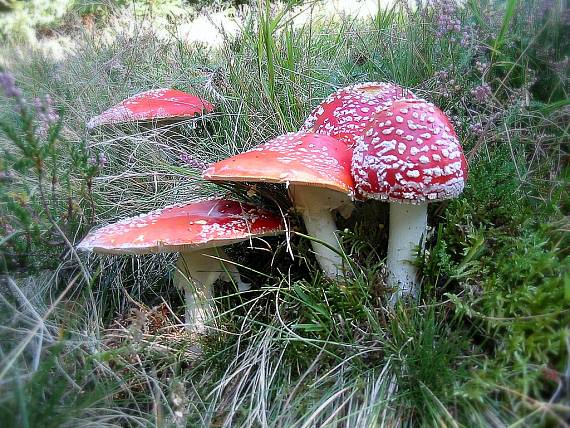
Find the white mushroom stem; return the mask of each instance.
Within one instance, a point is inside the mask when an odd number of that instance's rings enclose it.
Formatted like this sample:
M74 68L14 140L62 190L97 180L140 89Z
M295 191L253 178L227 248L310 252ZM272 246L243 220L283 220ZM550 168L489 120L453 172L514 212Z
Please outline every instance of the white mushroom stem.
M228 281L233 280L238 287L238 291L244 291L250 288L249 284L243 282L235 265L224 261L229 259L224 250L218 247L201 249L192 251L182 252L177 262L174 277L174 285L185 292L185 322L188 330L200 333L204 333L206 321L213 319L215 309L212 293L212 286L218 278Z
M350 204L348 195L322 188L297 185L293 185L288 189L295 207L302 215L308 234L327 244L328 247L317 242L311 241L318 263L326 276L331 279L337 279L342 273L343 259L341 255L342 251L338 238L336 234L337 230L332 211Z
M386 266L388 272L387 285L395 290L389 301L390 306L394 307L399 299L409 296L416 300L420 292L417 274L417 269L413 263L415 256L415 249L420 243L427 226L427 202L415 205L410 204L390 203L390 217L388 250Z

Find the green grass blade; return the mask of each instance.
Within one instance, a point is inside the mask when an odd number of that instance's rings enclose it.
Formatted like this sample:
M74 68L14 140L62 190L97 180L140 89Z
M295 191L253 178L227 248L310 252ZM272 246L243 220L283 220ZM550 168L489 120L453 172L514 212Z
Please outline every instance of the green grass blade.
M500 49L504 42L506 34L512 19L518 3L518 0L508 0L506 5L505 14L503 18L502 25L499 34L496 39L493 48L493 52L491 58L491 60L493 63L495 55Z

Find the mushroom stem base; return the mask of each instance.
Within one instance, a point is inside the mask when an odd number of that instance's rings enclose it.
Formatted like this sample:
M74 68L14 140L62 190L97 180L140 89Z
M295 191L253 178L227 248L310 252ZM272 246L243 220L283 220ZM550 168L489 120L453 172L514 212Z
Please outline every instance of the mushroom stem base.
M419 297L419 284L417 276L417 269L413 263L416 247L420 244L427 225L427 203L414 205L408 204L390 203L390 219L388 249L386 267L388 272L387 285L395 290L389 301L389 305L393 308L399 299L409 297L415 300Z
M181 253L176 265L176 270L174 276L174 285L185 292L185 322L187 330L198 333L204 333L206 329L206 322L214 319L215 309L212 293L212 286L218 278L229 281L234 281L240 292L249 289L249 284L243 282L237 269L232 263L221 261L230 259L221 248L208 248Z

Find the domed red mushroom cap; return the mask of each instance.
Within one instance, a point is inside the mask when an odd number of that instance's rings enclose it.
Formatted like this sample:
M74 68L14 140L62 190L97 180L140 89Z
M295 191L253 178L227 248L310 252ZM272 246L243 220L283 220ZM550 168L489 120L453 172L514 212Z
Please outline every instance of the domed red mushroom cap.
M332 136L351 146L355 143L355 137L361 134L370 119L389 102L406 97L410 98L414 96L411 92L395 84L383 82L369 82L352 85L342 88L333 93L314 109L301 127L301 131L318 133Z
M255 147L248 151L213 164L203 172L203 177L208 180L217 181L223 180L234 181L266 182L298 184L321 187L349 194L353 192L353 180L350 173L350 163L353 151L336 139L329 136L303 132L285 134Z
M280 136L249 151L218 162L203 172L203 177L208 180L219 181L269 182L286 184L295 209L301 213L308 233L327 245L311 241L318 261L327 276L334 280L342 271L343 260L340 255L342 250L335 233L336 227L332 210L339 210L342 215L349 215L352 206L351 199L354 189L354 184L350 171L350 163L352 155L352 149L342 142L330 136L303 132L297 132Z
M182 118L186 118L212 111L214 107L211 103L199 97L179 90L171 89L156 89L140 93L132 97L126 99L117 105L92 118L86 125L90 129L98 126L119 123L174 118L178 119Z
M213 199L170 206L135 217L125 219L93 231L78 245L78 249L113 254L141 254L167 252L181 252L193 249L227 245L257 236L276 235L284 230L281 218L253 205L225 199Z
M435 201L456 197L462 192L467 174L467 164L461 147L449 120L441 110L425 100L398 100L381 112L377 114L356 145L352 161L352 171L358 194L367 197L409 203L415 203Z

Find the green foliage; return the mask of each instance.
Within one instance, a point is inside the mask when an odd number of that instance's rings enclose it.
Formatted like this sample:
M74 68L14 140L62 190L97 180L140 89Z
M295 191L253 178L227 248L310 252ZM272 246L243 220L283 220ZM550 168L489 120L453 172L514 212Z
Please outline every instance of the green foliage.
M22 98L15 99L12 104L14 110L0 121L0 130L6 138L3 148L3 177L10 185L0 187L0 230L5 237L0 244L0 270L5 271L21 267L25 268L55 266L59 263L58 255L61 251L60 245L66 237L61 234L75 232L80 224L95 207L90 188L93 176L98 172L98 165L89 163L85 143L75 144L61 136L61 117L54 111L49 97L42 102L38 97L33 107ZM80 205L79 199L84 199L84 207ZM80 180L79 186L74 180Z
M535 99L545 102L559 101L568 97L565 81L568 75L568 65L567 58L570 53L570 43L565 35L570 31L570 22L567 17L567 11L568 5L564 2L554 2L550 3L543 0L531 1L508 1L505 8L500 31L495 40L488 40L493 46L492 58L493 66L492 72L504 83L508 82L510 86L529 88ZM489 23L480 23L488 29ZM491 30L486 34L494 34Z
M0 403L0 425L5 426L40 427L53 428L60 427L67 423L71 423L87 409L103 402L110 392L118 387L112 381L98 379L93 362L88 362L82 366L76 365L76 360L82 357L77 353L66 353L64 343L56 343L46 350L46 355L38 369L27 379L18 379L2 386L5 392ZM72 378L64 373L71 370Z
M460 200L451 203L445 212L449 221L438 227L435 244L428 252L422 268L429 284L438 284L440 292L447 292L460 314L472 318L485 332L485 337L501 339L491 339L494 361L499 367L511 367L521 371L527 364L552 365L561 371L565 366L567 352L565 339L570 318L570 301L564 297L564 288L570 265L567 250L567 237L561 239L548 224L555 211L548 200L537 206L526 193L533 193L530 186L523 188L513 162L505 150L497 148L485 159L481 159L472 167L468 189ZM459 285L463 292L459 294L452 290ZM526 384L530 380L521 377L520 382Z
M294 325L293 329L303 333L314 333L318 335L327 335L330 340L346 340L350 330L346 328L347 324L357 325L370 322L370 300L368 288L365 278L358 278L345 284L339 284L333 283L323 286L323 281L317 277L313 283L298 282L293 284L291 292L284 293L298 303L291 307L299 316L299 322Z
M60 23L63 17L72 5L74 0L32 0L28 1L9 1L9 9L4 11L0 10L0 40L13 39L32 39L34 36L34 30L41 28L52 27Z
M412 308L408 309L401 307L390 324L390 335L387 340L386 347L392 357L398 386L401 394L399 400L416 425L432 425L437 418L432 419L434 413L447 419L448 415L433 410L442 405L448 409L457 399L457 393L470 377L468 369L472 359L465 356L469 343L465 338L466 334L456 320L446 319L445 314L437 314L433 308L429 308L425 311Z
M565 367L567 350L565 340L570 319L570 302L564 296L564 281L570 269L570 260L566 257L562 257L556 243L549 242L549 236L541 230L527 230L516 237L499 234L489 237L494 242L480 258L478 267L485 269L486 275L474 283L480 288L478 295L467 305L460 303L457 309L483 322L489 336L502 338L495 343L495 353L497 364L516 365L524 365L530 362L539 365L552 365L560 370Z
M525 171L516 170L518 165L524 165L519 156L513 159L508 147L504 146L492 150L492 152L481 156L471 163L467 185L461 200L451 204L457 204L457 210L461 211L455 218L459 219L464 216L468 216L475 226L486 225L502 226L503 224L516 225L529 218L531 212L528 205L528 197L529 189L525 189L517 176L524 175Z

